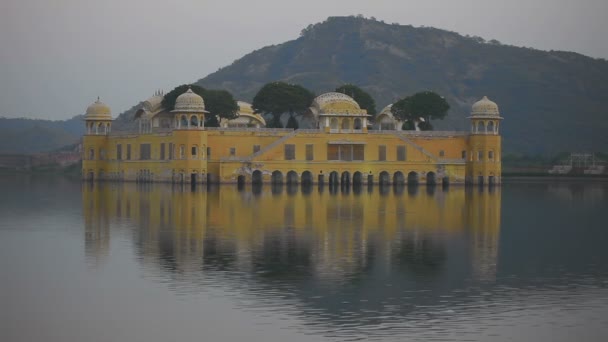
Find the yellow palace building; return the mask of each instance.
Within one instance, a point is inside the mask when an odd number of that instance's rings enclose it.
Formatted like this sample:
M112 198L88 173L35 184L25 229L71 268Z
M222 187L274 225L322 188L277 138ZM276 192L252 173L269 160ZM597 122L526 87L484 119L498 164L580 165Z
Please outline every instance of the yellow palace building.
M176 99L175 109L170 111L162 108L162 94L158 93L144 102L135 115L139 130L132 132L111 132L112 117L110 108L98 100L87 108L85 117L86 133L83 138L83 178L92 181L104 180L188 183L274 183L385 184L393 183L424 184L499 184L501 180L501 138L499 134L500 117L498 106L486 97L474 104L470 116L471 128L470 132L440 131L400 131L400 123L391 115L389 106L378 115L375 126L371 125L368 114L350 97L344 94L331 92L316 97L303 118L315 129L266 129L264 119L254 112L250 104L239 101L238 118L231 120L222 120L218 128L204 127L205 116L210 114L205 108L204 99L189 89Z

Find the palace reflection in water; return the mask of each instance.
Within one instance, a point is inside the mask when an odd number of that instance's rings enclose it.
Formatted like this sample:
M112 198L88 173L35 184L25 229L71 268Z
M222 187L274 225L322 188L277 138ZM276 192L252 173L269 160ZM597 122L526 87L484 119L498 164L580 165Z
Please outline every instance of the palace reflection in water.
M400 307L406 313L416 305L437 304L442 299L438 293L468 281L492 282L496 274L501 207L500 188L383 187L351 189L311 188L277 188L239 189L230 186L210 189L193 189L169 185L105 184L83 184L83 197L85 220L85 245L87 256L95 262L102 262L110 247L113 221L125 220L135 225L133 238L138 256L146 269L154 269L165 275L179 287L201 292L208 285L245 290L266 299L291 298L309 308L319 309L329 315L350 313L358 317L372 319L374 315L405 290L417 291L433 287L433 295L420 294Z

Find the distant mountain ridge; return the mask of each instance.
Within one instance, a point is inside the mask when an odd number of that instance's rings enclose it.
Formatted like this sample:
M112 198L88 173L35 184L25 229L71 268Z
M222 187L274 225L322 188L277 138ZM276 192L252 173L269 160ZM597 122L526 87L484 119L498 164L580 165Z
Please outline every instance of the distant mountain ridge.
M467 116L472 104L486 95L498 104L504 119L500 128L504 139L503 153L542 154L549 155L564 151L585 151L608 152L608 116L608 62L571 52L539 50L503 45L495 41L486 42L478 37L466 37L457 33L434 28L392 24L358 17L330 17L326 21L306 27L299 38L281 44L268 46L252 52L195 83L206 88L229 90L237 100L249 101L265 83L280 80L300 84L319 94L330 91L345 83L353 83L368 91L376 100L378 110L399 98L424 90L434 90L445 97L452 107L445 121L432 122L437 129L469 130ZM0 153L28 153L49 151L76 142L85 131L81 116L62 121L0 118ZM132 118L140 103L119 115L113 125L113 132L137 127Z
M360 86L376 99L379 109L399 98L423 90L433 90L446 97L452 108L446 120L433 123L437 129L468 129L468 116L471 104L485 95L497 102L505 119L501 127L505 152L536 153L556 153L562 151L608 151L608 121L605 113L608 106L608 62L570 52L546 51L503 45L495 41L487 42L478 37L466 37L456 33L433 28L396 25L358 17L331 17L327 21L309 26L299 38L278 45L268 46L250 53L221 69L196 82L199 86L229 90L236 98L250 101L261 86L268 82L278 80L301 84L319 94L331 90L344 83L352 83Z
M53 151L68 145L72 145L78 142L84 132L84 127L83 116L79 115L68 120L61 120L53 121L49 120L18 118L0 118L0 154L24 154Z

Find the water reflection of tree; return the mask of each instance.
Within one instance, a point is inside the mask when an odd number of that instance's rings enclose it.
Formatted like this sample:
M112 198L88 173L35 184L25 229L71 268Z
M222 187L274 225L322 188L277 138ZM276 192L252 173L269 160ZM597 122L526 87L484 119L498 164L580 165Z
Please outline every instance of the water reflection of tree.
M279 280L286 279L301 279L310 277L312 274L312 268L313 264L311 259L312 251L310 243L306 238L298 237L292 232L287 231L283 234L271 236L266 236L260 247L252 251L252 262L254 274L262 278Z
M429 236L418 237L412 236L408 236L401 239L393 255L395 264L398 268L402 268L417 275L434 275L439 273L445 264L447 258L445 248L443 244L434 240Z

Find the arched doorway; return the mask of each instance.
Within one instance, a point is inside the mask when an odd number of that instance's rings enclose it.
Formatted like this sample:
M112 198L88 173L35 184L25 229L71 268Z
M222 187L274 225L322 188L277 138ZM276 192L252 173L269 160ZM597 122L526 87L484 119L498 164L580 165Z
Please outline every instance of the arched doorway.
M257 184L255 185L262 184L263 182L263 176L261 171L259 170L254 170L252 174L252 184Z
M408 176L407 181L408 185L416 185L419 183L419 179L418 174L414 171L412 171L408 173Z
M297 184L298 182L298 176L296 172L294 171L289 171L287 174L287 178L286 180L288 185Z
M379 178L379 184L382 185L386 185L390 183L390 176L388 172L384 171L380 173Z
M247 178L243 175L239 175L237 178L237 183L239 187L240 187L244 186L246 179Z
M309 185L313 183L313 176L311 172L309 171L305 171L302 173L301 180L302 185Z
M401 185L405 184L405 179L404 174L400 171L398 171L394 173L393 178L393 183L397 185Z
M353 185L361 185L363 182L363 176L361 172L358 171L353 174L353 180L352 178Z
M329 176L329 184L330 186L334 186L339 184L339 181L338 172L334 171L332 171Z
M351 185L350 184L350 176L349 172L346 171L342 173L341 178L341 184L347 186Z
M433 172L428 172L426 176L426 184L429 185L436 185L436 174Z
M283 176L281 172L279 171L273 171L271 178L271 183L274 184L283 184Z

